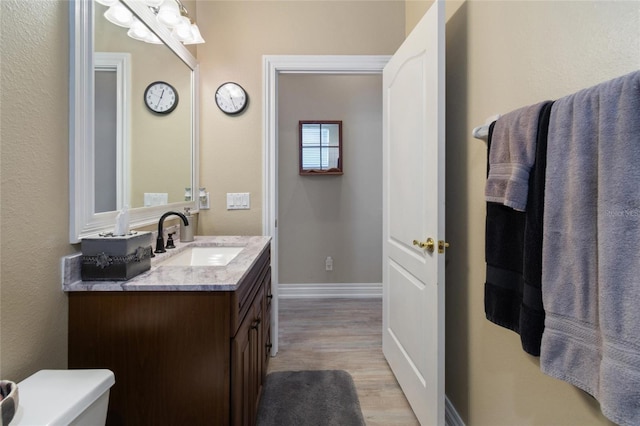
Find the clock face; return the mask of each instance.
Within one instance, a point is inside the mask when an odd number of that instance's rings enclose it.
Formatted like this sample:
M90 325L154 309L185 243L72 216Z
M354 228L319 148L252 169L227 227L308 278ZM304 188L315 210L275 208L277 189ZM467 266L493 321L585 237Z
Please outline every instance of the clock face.
M246 108L248 99L246 92L238 83L228 82L221 85L216 91L215 98L216 103L221 110L227 114L233 115L238 114Z
M178 94L174 87L165 82L159 81L150 84L146 89L144 95L144 100L147 107L152 111L159 114L167 114L173 111L177 107L178 101Z

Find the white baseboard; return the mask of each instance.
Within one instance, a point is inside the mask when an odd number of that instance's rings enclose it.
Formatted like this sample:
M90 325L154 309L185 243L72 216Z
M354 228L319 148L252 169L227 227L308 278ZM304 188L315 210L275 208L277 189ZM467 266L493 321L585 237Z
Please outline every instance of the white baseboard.
M465 425L454 406L445 394L445 425L448 426L465 426Z
M382 283L334 283L286 284L282 283L278 285L278 298L382 298Z

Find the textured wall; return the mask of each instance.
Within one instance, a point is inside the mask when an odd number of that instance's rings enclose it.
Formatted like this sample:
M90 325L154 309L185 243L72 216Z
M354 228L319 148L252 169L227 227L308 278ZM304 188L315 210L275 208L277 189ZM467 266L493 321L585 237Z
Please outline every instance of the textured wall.
M2 239L0 249L1 268L0 297L0 375L3 379L20 380L42 368L67 368L67 297L61 290L60 257L72 251L68 238L68 1L2 0L0 4L1 64L1 190L0 231Z
M278 94L278 124L279 234L279 283L380 283L382 279L381 259L382 255L382 143L382 75L307 75L287 74L279 77ZM299 135L298 124L299 120L343 120L343 160L344 174L340 176L299 176ZM325 271L325 260L327 256L333 257L333 271Z
M472 128L484 123L487 117L547 99L555 99L640 68L640 6L639 2L470 1L447 3L447 153L447 197L446 230L451 246L447 253L446 293L446 392L468 425L581 425L608 424L592 398L566 383L549 377L540 372L538 359L522 352L519 336L486 320L483 307L484 263L484 222L485 216L484 189L487 150L484 143L471 137Z
M200 183L211 192L212 210L200 212L199 231L204 234L262 234L262 56L278 54L392 54L404 38L404 3L394 1L205 1L197 4L199 24L207 44L198 46L198 58L201 64L201 116ZM241 116L229 117L220 112L213 101L216 87L228 80L237 81L247 90L250 99L248 108ZM226 192L251 192L251 210L226 211Z

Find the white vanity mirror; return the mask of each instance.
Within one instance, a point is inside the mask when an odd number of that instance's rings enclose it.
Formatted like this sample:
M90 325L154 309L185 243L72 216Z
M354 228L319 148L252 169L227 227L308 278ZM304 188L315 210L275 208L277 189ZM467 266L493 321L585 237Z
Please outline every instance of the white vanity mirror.
M112 231L118 211L127 205L132 227L156 223L160 215L169 210L196 209L198 165L198 101L197 97L198 67L197 61L186 47L171 37L169 31L156 23L155 16L145 4L138 0L119 0L122 4L159 37L161 44L146 43L127 36L127 29L114 25L103 17L107 7L92 0L75 0L70 3L71 17L70 144L70 243L78 243L82 237ZM169 102L163 95L171 91L173 95Z

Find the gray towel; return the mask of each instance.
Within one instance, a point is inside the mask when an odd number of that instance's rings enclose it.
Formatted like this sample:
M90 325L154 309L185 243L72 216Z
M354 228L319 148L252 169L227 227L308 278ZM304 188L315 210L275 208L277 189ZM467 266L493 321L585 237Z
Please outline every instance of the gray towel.
M518 109L502 116L496 121L492 139L492 149L489 154L489 165L490 169L485 188L485 198L487 202L493 202L503 204L518 211L526 211L529 177L530 171L535 161L536 147L536 141L538 130L538 121L541 109L548 102L542 102L537 104Z
M566 381L588 392L600 402L602 412L611 420L622 425L640 425L640 250L637 245L640 240L640 72L634 72L555 101L551 113L548 138L546 191L544 209L542 289L546 317L541 349L541 368L547 374Z

